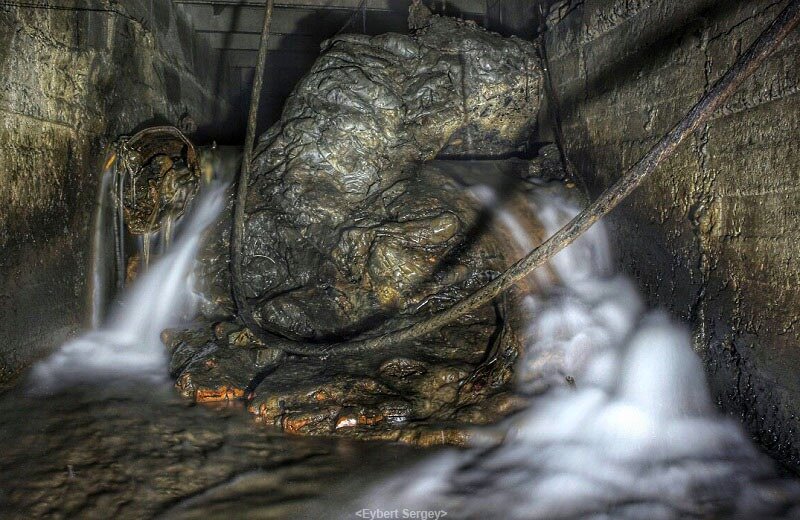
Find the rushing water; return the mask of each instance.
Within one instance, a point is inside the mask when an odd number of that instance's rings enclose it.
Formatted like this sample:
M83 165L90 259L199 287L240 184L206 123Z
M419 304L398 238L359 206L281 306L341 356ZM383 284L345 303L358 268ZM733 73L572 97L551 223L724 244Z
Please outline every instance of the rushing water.
M212 185L203 189L182 224L177 241L159 260L146 271L112 313L106 323L85 335L64 345L50 357L35 366L31 374L31 390L36 393L48 393L79 382L113 379L117 377L159 379L166 377L165 349L159 338L162 331L189 317L196 299L193 289L192 270L203 232L217 217L224 205L225 185Z
M659 311L648 311L632 282L612 270L610 249L602 225L596 226L551 262L550 270L558 276L535 276L538 289L523 301L528 315L527 347L518 367L517 389L530 398L530 408L498 427L506 438L499 447L427 451L375 443L291 438L256 425L239 404L213 411L178 399L168 380L159 332L190 315L194 302L191 268L205 228L215 219L223 204L224 187L206 188L175 230L175 241L131 288L101 327L66 345L32 370L30 392L15 391L0 398L0 517L163 518L489 518L530 519L591 518L800 518L800 485L777 476L774 464L751 445L737 424L719 414L710 401L701 364L691 348L687 329ZM534 213L551 234L578 211L551 190L542 190L529 201ZM538 241L515 212L493 207L497 223L516 241L521 255ZM499 200L490 188L476 185L469 192L491 207ZM119 184L109 168L103 194ZM110 205L97 209L108 216Z
M795 481L778 479L773 462L755 449L735 423L719 414L712 405L699 359L692 350L688 330L660 312L648 312L630 280L611 271L609 248L602 226L598 225L550 262L561 282L527 298L530 328L527 349L518 369L518 389L534 397L528 410L505 424L506 438L501 447L445 452L379 485L349 508L377 517L412 511L445 512L451 518L559 519L564 518L800 518L800 487ZM552 233L578 212L553 195L532 201L540 219ZM506 212L498 214L501 222L509 218ZM517 225L510 230L519 236Z
M167 377L165 350L159 339L160 331L190 317L199 295L193 293L192 267L205 229L216 219L225 201L225 181L236 168L235 151L212 154L210 168L219 183L204 187L181 221L174 223L174 241L168 245L173 230L167 230L150 245L160 250L160 258L121 295L107 319L100 321L102 306L121 272L116 257L123 252L115 197L120 182L113 155L107 160L98 205L93 284L99 327L66 345L32 369L27 386L0 395L0 518L243 518L290 518L311 499L333 488L355 469L373 477L413 459L418 452L408 447L333 439L294 438L256 424L241 402L218 407L198 406L179 397ZM147 248L142 240L140 253Z

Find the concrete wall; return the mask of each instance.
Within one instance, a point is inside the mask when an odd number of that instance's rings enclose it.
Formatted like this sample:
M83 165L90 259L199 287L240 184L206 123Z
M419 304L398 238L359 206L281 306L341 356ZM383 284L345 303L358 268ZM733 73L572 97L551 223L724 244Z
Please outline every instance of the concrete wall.
M258 133L264 132L279 119L285 102L299 80L307 74L319 55L322 42L342 32L376 35L389 32L408 33L409 0L368 0L362 4L361 0L282 0L274 4L261 103ZM223 2L213 5L209 3L173 0L180 11L192 19L195 30L195 38L205 40L215 49L220 51L220 60L210 64L216 70L228 70L233 77L231 85L238 89L234 99L240 119L241 133L231 141L237 143L243 142L253 77L259 49L265 2ZM483 22L486 6L486 0L425 0L425 4L436 13ZM512 0L516 2L530 2L526 0ZM492 0L502 3L510 0Z
M620 265L638 279L653 305L669 306L675 314L693 323L698 351L706 359L712 389L722 406L738 417L768 450L793 467L800 468L800 291L800 151L796 142L800 132L800 62L798 58L800 34L796 32L723 109L608 220L615 234ZM785 1L576 0L555 2L550 11L545 39L553 82L558 96L567 154L596 196L649 149L699 98L786 5Z
M546 11L547 7L541 3L529 0L486 0L486 19L485 28L508 36L513 35L523 38L534 38L538 33L541 16Z
M201 127L201 137L211 135L212 125L227 118L226 105L220 101L210 74L203 72L211 50L193 41L189 22L177 16L169 1L143 0L114 4L113 10L62 10L0 6L0 383L9 381L18 371L87 324L89 237L104 148L116 136L153 123L176 123L184 112L190 113Z

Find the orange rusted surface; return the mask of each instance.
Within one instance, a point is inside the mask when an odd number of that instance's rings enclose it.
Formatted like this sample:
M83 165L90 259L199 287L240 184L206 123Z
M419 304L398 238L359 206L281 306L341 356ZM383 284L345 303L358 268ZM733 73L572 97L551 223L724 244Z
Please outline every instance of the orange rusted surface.
M195 393L195 400L198 402L213 402L238 399L244 397L244 389L226 386L222 386L217 388L205 388L197 389Z
M368 415L359 415L358 420L358 425L373 425L384 421L385 417L382 415L366 416Z
M311 422L310 418L306 416L301 416L297 417L284 417L282 423L282 427L285 432L290 433L297 434L301 433L301 430Z

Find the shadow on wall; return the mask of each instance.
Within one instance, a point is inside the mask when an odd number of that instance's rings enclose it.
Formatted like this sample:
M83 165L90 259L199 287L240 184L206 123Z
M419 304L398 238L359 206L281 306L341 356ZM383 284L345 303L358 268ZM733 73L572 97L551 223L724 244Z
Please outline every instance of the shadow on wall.
M795 376L800 365L797 332L785 324L800 316L800 298L786 280L796 279L797 219L789 208L798 202L794 147L779 137L797 127L786 115L797 111L796 80L796 35L790 38L724 109L609 218L622 266L641 283L652 304L668 305L676 315L693 322L699 351L704 356L713 392L727 410L738 415L763 446L794 469L800 468L800 383ZM681 5L662 0L617 10L617 2L598 0L589 7L577 1L573 11L551 22L546 38L553 80L558 93L567 154L584 177L594 196L614 181L692 106L713 82L774 18L787 2L756 3L739 0L728 2L699 1Z
M267 57L266 69L260 105L257 135L261 135L279 120L285 103L299 81L307 74L319 55L321 45L325 40L342 33L377 35L392 32L404 34L408 33L408 0L389 0L385 11L378 12L365 10L361 6L351 10L317 10L294 23L293 35L309 40L298 47L295 39L283 38L277 47L270 50ZM236 128L226 142L239 144L243 141L249 109L254 69L242 73L242 91L229 93L233 109L227 121L218 123L226 128ZM472 19L478 23L483 23L482 17L465 12L448 1L433 0L426 3L435 13L459 18ZM232 22L223 42L223 48L229 47L233 30L247 9L257 14L260 22L263 10L253 11L250 2L241 0L238 4L226 7L234 10ZM225 93L223 82L227 66L225 54L221 53L215 66L217 81L216 92Z
M533 39L538 35L542 17L542 13L546 13L549 5L554 0L542 0L538 1L524 0L490 0L486 1L487 18L488 22L486 27L505 36L513 35L527 39Z
M559 96L561 116L566 120L576 118L576 113L586 102L620 88L627 84L639 82L650 71L662 67L674 58L674 53L688 40L699 40L705 27L723 20L730 12L732 4L739 3L746 3L747 0L737 0L721 3L707 0L693 3L691 9L681 13L679 17L661 25L651 27L639 33L630 42L628 48L610 47L597 52L592 58L595 62L604 64L600 70L588 71L585 84L575 86L561 91ZM592 182L591 175L587 180L594 193L599 193L603 188Z

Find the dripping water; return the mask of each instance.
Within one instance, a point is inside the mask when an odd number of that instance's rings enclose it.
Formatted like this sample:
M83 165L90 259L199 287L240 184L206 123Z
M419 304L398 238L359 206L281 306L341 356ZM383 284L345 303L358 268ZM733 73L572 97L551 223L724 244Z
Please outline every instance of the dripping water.
M113 260L109 257L107 245L109 241L108 232L111 226L116 226L115 213L114 191L117 180L117 154L112 151L107 155L101 177L101 186L98 194L97 205L94 221L94 230L92 244L92 260L91 265L92 275L91 324L92 328L96 328L100 325L109 295L108 279L112 276L111 271L115 268L116 252ZM115 247L114 251L116 251L116 231L113 231ZM116 281L116 270L113 275Z
M116 288L119 292L124 288L125 280L125 242L124 197L125 183L127 168L125 164L118 164L114 170L115 202L116 215L115 226L115 255L117 270ZM125 161L124 157L116 162Z
M101 176L101 182L94 219L91 268L92 272L91 309L91 327L97 329L102 322L114 296L123 290L128 280L126 249L128 235L126 231L124 199L126 192L126 182L130 178L129 204L135 209L136 175L129 176L126 151L123 145L115 145L107 154ZM135 251L143 264L137 267L139 272L147 271L154 257L164 255L172 244L180 214L174 213L182 209L177 208L163 216L161 222L151 222L151 228L158 228L135 237ZM201 183L208 184L215 178L222 182L230 183L231 179L229 160L225 160L231 152L219 153L215 147L210 150L201 150L201 157L205 157L204 176Z

